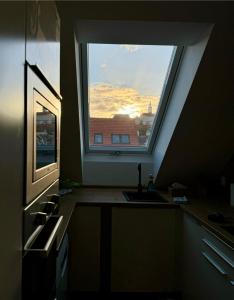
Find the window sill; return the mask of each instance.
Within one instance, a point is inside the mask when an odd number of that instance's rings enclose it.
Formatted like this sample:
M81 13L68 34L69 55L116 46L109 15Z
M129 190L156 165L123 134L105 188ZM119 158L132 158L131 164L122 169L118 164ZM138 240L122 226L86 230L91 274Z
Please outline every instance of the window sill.
M118 155L110 154L86 153L85 155L84 153L83 161L86 162L102 162L129 163L137 163L141 162L146 163L153 163L153 156L149 154L122 154Z

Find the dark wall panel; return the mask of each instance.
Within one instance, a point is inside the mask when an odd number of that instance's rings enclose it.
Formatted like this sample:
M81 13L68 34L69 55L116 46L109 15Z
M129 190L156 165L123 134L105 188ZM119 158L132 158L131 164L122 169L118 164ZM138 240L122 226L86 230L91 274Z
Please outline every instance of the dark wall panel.
M25 13L25 2L0 2L0 185L1 189L0 200L0 265L0 299L9 300L17 300L21 299L21 261L22 251L21 237L22 233L23 173L23 153L24 97L24 71L25 49Z

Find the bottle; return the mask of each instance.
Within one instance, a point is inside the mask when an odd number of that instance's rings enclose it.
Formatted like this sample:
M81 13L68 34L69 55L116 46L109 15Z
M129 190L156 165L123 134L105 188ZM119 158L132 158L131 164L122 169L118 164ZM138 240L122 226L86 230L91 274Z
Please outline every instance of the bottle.
M154 178L152 174L149 174L149 180L147 188L147 192L155 192L155 186L153 180Z

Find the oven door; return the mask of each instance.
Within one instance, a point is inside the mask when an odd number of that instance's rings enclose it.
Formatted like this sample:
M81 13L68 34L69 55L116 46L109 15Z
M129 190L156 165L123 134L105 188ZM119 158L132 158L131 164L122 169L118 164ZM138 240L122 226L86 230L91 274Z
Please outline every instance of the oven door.
M60 100L55 96L49 88L28 65L27 68L27 121L27 141L26 145L27 151L27 169L27 175L26 204L27 204L34 199L53 182L59 178L60 156L60 126L61 104Z
M54 300L56 297L56 270L57 248L57 235L59 231L63 217L51 216L45 225L40 225L33 233L28 240L24 248L25 252L25 256L23 258L23 300Z

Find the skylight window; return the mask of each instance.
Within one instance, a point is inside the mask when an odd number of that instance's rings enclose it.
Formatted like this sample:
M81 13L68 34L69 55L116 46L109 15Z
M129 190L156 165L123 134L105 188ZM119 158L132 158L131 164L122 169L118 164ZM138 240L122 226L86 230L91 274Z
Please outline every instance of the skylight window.
M157 45L137 45L88 43L84 49L86 54L85 70L86 78L84 86L86 99L85 107L86 119L86 150L97 151L147 151L152 140L154 129L160 106L164 96L177 47L171 45L167 46ZM102 137L102 141L97 137L97 133Z

